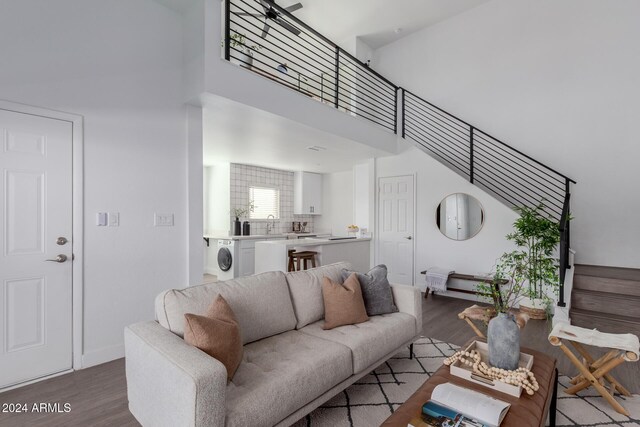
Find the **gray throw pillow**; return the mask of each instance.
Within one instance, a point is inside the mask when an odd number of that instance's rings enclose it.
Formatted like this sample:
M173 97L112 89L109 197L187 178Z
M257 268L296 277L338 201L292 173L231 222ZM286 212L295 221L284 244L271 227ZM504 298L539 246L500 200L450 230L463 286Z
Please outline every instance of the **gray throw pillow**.
M341 271L342 281L346 280L352 273L356 273L359 282L361 286L365 307L368 316L373 316L383 314L398 312L398 310L394 303L391 288L387 278L387 267L384 265L378 265L365 274L344 269Z

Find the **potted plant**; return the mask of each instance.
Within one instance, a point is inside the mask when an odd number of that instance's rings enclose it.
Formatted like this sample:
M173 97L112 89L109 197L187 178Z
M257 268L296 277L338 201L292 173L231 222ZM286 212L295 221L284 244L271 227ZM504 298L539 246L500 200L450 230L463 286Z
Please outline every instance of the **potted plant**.
M559 263L555 254L560 240L559 224L545 213L545 205L541 203L534 207L524 207L516 208L520 215L514 223L514 231L506 236L508 240L514 242L518 248L511 252L503 255L509 258L511 263L518 266L518 270L527 283L526 291L518 302L521 310L527 313L533 319L545 319L552 302L548 290L557 293L559 282Z
M240 62L240 66L246 68L251 68L253 64L253 52L260 50L261 46L255 44L251 45L248 45L246 35L236 32L232 32L230 36L230 46L239 49L238 55L238 59Z
M241 235L241 223L240 218L244 216L247 212L247 209L245 208L236 207L231 210L232 214L235 218L233 222L233 236L237 236Z
M513 312L514 305L526 291L526 279L521 263L508 253L502 256L498 262L491 282L481 282L476 285L476 290L479 296L493 303L493 307L488 309L487 318L489 318L487 333L487 342L489 350L489 364L497 368L511 370L517 369L520 358L520 330L516 322Z
M250 212L254 212L255 207L253 199L244 207L236 207L231 209L231 214L235 218L233 222L233 235L238 236L242 234L242 224L240 219Z

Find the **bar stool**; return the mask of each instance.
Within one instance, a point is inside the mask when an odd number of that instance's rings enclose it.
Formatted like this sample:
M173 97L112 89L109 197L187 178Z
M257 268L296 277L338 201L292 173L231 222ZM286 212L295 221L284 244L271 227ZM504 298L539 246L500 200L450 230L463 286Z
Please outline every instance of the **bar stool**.
M317 252L313 251L309 251L295 252L295 250L288 250L289 259L288 266L288 271L301 271L301 263L304 270L308 269L308 262L311 261L311 267L314 268L317 266L316 259Z
M295 250L288 250L288 270L286 271L290 272L295 271L295 262L293 254L295 253Z

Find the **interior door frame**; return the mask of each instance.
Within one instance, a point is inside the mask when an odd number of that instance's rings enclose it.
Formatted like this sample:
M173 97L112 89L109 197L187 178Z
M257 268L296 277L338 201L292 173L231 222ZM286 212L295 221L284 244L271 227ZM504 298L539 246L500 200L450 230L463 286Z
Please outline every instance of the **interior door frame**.
M72 231L72 315L72 370L82 369L83 331L83 271L84 261L83 257L84 249L84 172L83 151L84 145L83 122L83 116L14 102L0 99L0 109L18 113L22 113L52 119L70 122L72 126ZM18 385L19 386L48 378L49 376L25 382ZM62 372L50 376L57 376L66 372Z
M376 184L375 195L375 240L374 249L375 255L374 257L376 265L380 264L380 217L379 213L380 195L380 181L383 179L390 178L411 177L413 185L413 234L412 243L411 276L411 286L415 286L416 280L416 275L415 268L416 264L417 226L417 175L415 172L410 174L396 175L376 176L375 186Z

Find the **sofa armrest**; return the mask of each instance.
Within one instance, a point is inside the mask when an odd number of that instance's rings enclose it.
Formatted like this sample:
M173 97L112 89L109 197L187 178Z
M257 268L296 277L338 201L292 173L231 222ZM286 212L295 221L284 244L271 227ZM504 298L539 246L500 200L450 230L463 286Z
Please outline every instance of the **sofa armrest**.
M418 288L411 286L395 284L391 284L391 287L394 301L400 312L410 314L416 318L416 336L421 335L423 326L422 323L422 298L420 290Z
M192 346L154 321L133 324L125 328L125 348L127 389L130 411L143 426L223 426L225 419L225 397L227 382L227 370L221 362Z

